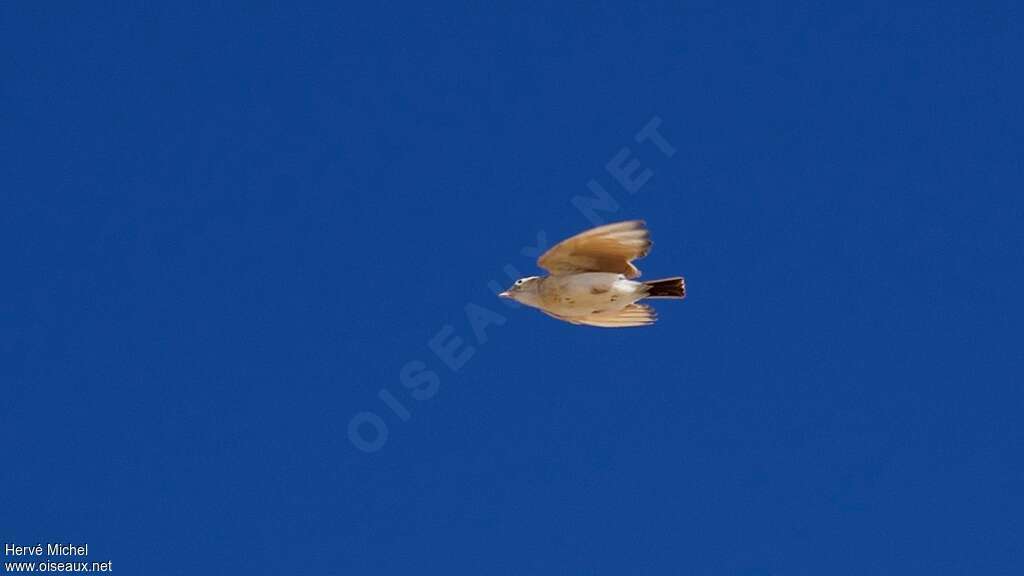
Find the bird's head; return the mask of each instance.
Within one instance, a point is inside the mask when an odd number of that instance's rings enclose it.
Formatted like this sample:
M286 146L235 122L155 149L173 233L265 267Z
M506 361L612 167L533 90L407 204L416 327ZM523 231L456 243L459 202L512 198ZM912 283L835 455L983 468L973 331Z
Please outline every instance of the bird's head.
M520 302L529 304L534 300L538 293L541 277L537 276L532 276L516 280L507 290L499 294L500 297L510 298Z

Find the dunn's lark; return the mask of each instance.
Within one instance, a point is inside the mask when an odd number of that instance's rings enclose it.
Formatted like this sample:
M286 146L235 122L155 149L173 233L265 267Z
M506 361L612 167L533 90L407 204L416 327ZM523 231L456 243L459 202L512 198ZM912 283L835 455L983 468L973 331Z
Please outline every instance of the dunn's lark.
M534 276L519 279L507 290L499 295L539 309L550 316L570 323L612 328L650 325L656 320L654 309L637 301L649 298L664 298L681 299L685 297L685 280L679 277L643 282L631 280L641 275L640 271L632 264L633 260L646 256L652 245L644 221L635 220L605 225L584 232L561 242L544 253L538 260L538 265L552 274L545 277Z

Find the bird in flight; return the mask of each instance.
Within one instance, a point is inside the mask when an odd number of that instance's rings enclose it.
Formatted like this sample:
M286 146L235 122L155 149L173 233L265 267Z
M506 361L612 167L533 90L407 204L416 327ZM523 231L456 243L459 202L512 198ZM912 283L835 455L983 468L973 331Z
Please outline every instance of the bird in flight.
M656 321L655 309L638 301L650 298L684 299L685 295L685 279L677 277L642 282L633 280L641 275L631 261L647 256L652 244L644 221L634 220L610 224L594 228L562 241L539 257L538 266L548 271L551 275L521 278L499 295L538 309L552 317L575 324L613 328L650 325Z

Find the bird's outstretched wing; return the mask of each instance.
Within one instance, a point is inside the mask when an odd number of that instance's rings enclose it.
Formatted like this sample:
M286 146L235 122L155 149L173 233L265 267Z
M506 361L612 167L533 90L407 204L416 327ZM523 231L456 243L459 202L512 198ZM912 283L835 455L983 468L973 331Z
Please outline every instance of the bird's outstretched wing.
M652 244L644 222L639 220L634 220L605 225L586 231L561 242L544 253L538 260L538 265L553 274L563 274L587 272L602 272L621 273L630 279L639 276L640 272L631 262L647 255Z
M574 324L579 324L600 327L612 328L646 326L654 323L657 318L654 309L648 306L640 304L631 304L614 314L593 314L585 316L575 316L569 317L558 315L545 311L544 312L554 318Z

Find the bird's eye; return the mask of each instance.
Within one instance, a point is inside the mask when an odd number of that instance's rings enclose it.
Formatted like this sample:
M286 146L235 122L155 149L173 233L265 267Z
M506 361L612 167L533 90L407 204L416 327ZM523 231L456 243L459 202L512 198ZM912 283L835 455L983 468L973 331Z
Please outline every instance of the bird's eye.
M522 280L518 280L514 283L517 285L521 285L523 282Z

